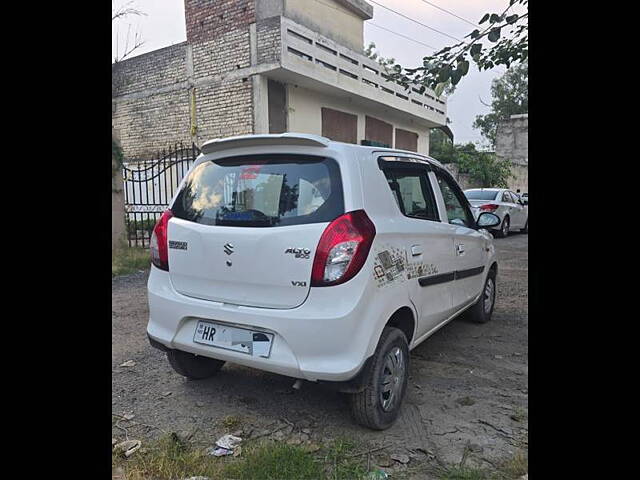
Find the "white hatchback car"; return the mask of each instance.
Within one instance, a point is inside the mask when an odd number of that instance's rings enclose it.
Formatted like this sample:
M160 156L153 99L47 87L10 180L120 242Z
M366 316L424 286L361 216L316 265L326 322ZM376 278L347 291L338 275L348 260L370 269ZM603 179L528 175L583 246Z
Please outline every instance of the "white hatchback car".
M147 331L151 344L167 352L169 362L178 373L194 380L213 376L227 361L304 380L329 383L349 394L356 421L374 429L386 429L396 419L408 382L409 351L466 309L475 322L489 321L495 303L497 264L491 235L484 229L498 225L499 219L489 212L475 220L463 192L438 161L412 152L334 142L320 136L288 133L237 137L207 142L153 231L151 246L152 266L148 282L150 316Z
M479 188L475 189L468 189L463 192L469 201L476 217L481 213L486 212L492 212L500 218L500 227L496 230L497 236L504 238L508 235L511 230L518 229L524 233L528 232L528 208L527 203L522 200L519 195L507 189L495 188Z

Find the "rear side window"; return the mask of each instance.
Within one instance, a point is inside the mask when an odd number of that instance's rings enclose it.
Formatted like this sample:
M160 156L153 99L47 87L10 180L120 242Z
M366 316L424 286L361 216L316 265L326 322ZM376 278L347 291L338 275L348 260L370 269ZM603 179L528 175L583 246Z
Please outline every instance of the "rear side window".
M429 184L426 170L422 169L411 170L404 168L400 169L386 168L384 171L387 180L402 213L408 217L439 221L435 200Z
M468 191L464 192L466 197L471 200L495 200L499 192L494 191L476 190Z
M271 227L332 221L344 212L341 177L338 165L333 159L312 156L294 155L254 155L213 160L201 163L190 172L172 207L173 215L179 218L207 225L218 225L246 227Z

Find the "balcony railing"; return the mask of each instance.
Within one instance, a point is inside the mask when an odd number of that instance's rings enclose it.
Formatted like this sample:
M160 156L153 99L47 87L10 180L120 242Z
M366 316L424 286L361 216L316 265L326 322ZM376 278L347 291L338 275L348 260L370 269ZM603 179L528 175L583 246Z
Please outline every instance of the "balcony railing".
M388 81L382 67L374 61L284 17L281 17L281 56L284 69L289 65L298 66L302 69L313 66L321 67L335 74L335 84L339 87L347 87L351 90L367 97L442 124L446 124L446 97L437 98L432 90L427 89L421 94L417 88L406 89L397 83ZM361 85L367 87L362 90Z

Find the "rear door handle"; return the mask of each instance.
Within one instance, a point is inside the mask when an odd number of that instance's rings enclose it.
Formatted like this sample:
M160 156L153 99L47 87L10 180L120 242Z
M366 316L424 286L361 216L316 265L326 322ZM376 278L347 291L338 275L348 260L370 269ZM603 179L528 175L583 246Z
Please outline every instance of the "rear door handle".
M465 248L464 244L456 244L455 249L456 247L456 255L460 256L464 255L465 249Z
M422 247L421 245L413 245L411 248L412 255L415 256L422 255L423 252Z

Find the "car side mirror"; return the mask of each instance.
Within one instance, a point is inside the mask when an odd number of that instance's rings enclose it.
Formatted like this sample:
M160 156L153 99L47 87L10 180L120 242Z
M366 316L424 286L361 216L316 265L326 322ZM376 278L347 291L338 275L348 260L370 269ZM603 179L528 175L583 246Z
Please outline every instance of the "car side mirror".
M479 215L476 223L478 228L491 228L499 225L501 222L500 218L496 215L492 213L488 212L484 212Z

